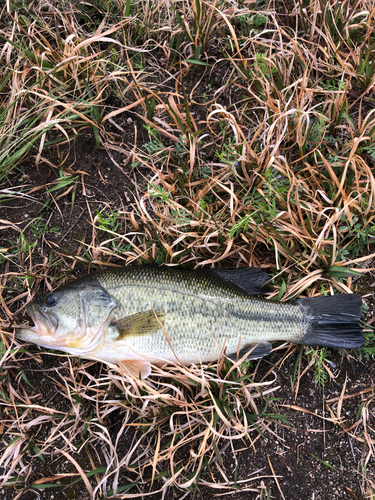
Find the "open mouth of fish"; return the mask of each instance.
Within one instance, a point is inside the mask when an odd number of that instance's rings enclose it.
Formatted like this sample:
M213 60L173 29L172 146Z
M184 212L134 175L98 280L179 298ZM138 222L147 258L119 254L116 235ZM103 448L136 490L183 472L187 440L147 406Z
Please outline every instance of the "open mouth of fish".
M58 321L55 315L50 313L48 316L40 307L34 305L33 307L30 303L26 305L26 310L28 315L34 324L27 327L18 329L16 333L16 337L21 340L26 341L34 342L40 345L50 345L51 343L50 339L55 333L58 325ZM49 340L46 344L43 344L43 337L48 336Z
M104 325L99 330L95 336L85 335L87 329L77 332L73 332L69 335L59 336L57 331L58 327L58 318L51 312L47 313L36 304L30 303L26 305L26 312L34 324L29 326L17 329L16 334L16 339L24 341L34 343L40 346L51 349L64 350L72 354L81 355L90 353L93 349L97 348L102 340L102 336L104 331Z

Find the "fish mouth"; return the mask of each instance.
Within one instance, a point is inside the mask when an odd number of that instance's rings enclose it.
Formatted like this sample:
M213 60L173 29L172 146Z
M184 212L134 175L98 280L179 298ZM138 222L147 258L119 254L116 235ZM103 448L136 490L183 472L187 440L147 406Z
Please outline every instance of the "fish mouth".
M27 313L34 323L34 326L30 326L26 328L23 328L17 331L16 337L21 340L33 342L42 345L42 337L48 337L48 343L50 343L50 339L55 333L57 329L58 323L57 317L52 313L47 314L36 304L29 303L26 306Z

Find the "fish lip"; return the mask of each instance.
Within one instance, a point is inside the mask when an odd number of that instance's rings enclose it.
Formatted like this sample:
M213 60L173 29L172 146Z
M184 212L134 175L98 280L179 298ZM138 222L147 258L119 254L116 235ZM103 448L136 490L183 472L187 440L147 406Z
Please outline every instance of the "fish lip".
M54 345L49 339L39 335L35 327L29 327L25 328L20 328L15 334L16 339L25 342L31 343L49 349L64 350L58 345Z
M38 341L39 337L40 338L36 330L34 325L34 327L27 327L18 329L15 333L15 338L24 342L40 343Z

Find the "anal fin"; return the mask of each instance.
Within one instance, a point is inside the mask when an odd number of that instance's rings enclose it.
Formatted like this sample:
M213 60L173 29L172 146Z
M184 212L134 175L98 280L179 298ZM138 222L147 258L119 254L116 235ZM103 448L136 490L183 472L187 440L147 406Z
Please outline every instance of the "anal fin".
M259 359L265 356L270 354L272 350L272 344L266 341L255 344L248 344L241 349L237 356L237 351L233 353L227 355L228 358L235 362L243 357L248 353L248 355L244 361Z

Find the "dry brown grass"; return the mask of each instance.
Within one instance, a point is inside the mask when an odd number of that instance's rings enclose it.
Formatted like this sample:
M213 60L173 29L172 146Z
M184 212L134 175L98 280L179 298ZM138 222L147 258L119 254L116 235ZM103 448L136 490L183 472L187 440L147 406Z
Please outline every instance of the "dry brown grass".
M1 220L3 232L15 231L12 243L6 235L1 250L3 270L1 297L3 312L1 377L2 485L14 485L20 498L27 489L39 492L60 480L65 486L78 479L89 497L133 498L158 492L165 499L176 488L182 498L201 486L228 492L248 491L252 498L267 498L271 478L285 495L270 456L269 469L255 472L243 482L223 468L222 457L230 452L237 471L238 442L255 451L264 435L275 435L282 440L283 408L270 400L279 392L272 376L297 353L290 347L265 376L257 378L259 366L229 368L222 360L212 366L155 368L151 379L143 382L61 355L61 366L43 374L52 387L43 394L31 387L28 379L42 360L38 351L26 350L14 341L9 328L22 315L25 302L37 292L54 288L82 262L88 267L151 262L168 265L244 267L262 266L275 276L275 296L283 300L300 295L355 291L359 278L349 271L372 272L371 247L374 237L375 163L374 64L374 1L288 2L282 5L208 2L118 2L81 5L51 2L6 3L1 16L0 75L0 179L11 182L1 191L2 201L35 196L44 190L58 211L60 201L67 199L74 209L74 192L86 196L85 174L67 164L69 151L63 148L86 128L92 128L98 146L103 146L125 180L129 202L114 200L99 211L89 199L87 217L92 221L92 233L81 238L73 255L43 235L42 254L36 257L31 235L19 221ZM343 401L353 397L344 384L340 397L327 400L322 417L363 447L363 457L359 463L363 498L372 496L375 486L368 469L374 453L372 386L360 391L361 402L358 419L347 428L342 412ZM18 165L25 156L60 173L49 185L11 185ZM315 353L297 358L293 391L297 398L301 378L317 365L332 379L331 367ZM131 115L136 128L130 137L124 117ZM61 474L61 466L46 468L44 462L71 464ZM309 412L295 403L292 411ZM367 354L373 356L373 344L369 344Z

